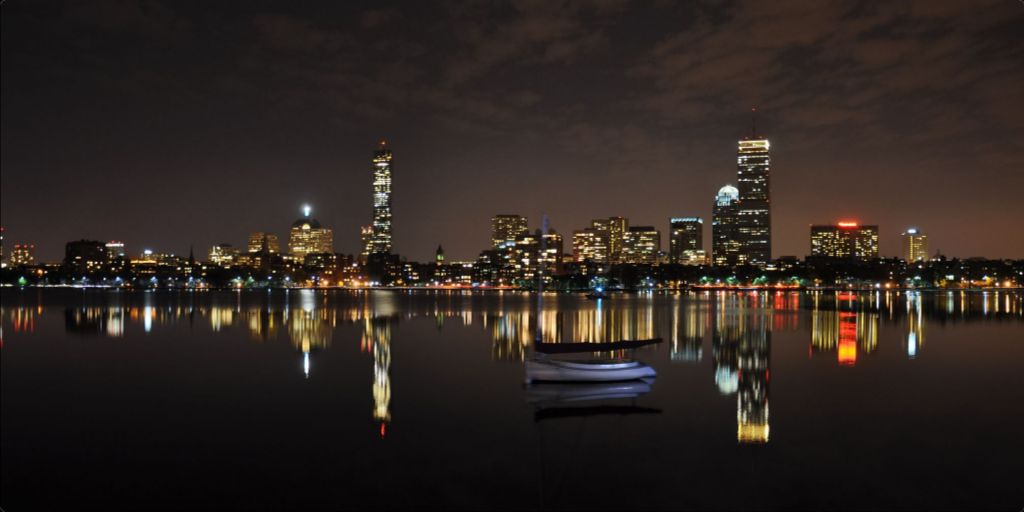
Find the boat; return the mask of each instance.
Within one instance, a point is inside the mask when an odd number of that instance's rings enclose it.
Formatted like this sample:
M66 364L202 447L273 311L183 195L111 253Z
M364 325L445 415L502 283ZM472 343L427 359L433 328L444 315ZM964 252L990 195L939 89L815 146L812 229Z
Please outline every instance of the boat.
M540 354L530 360L526 361L526 380L528 384L536 381L561 382L609 382L648 379L656 377L656 371L647 364L632 360L606 360L602 359L582 360L568 360L552 359Z
M608 299L609 296L602 287L597 287L590 293L586 294L586 298L592 300L604 299Z
M634 399L652 390L653 379L644 379L620 382L584 383L569 383L561 382L541 383L528 387L526 396L527 402L536 405L568 404L596 400L619 399Z

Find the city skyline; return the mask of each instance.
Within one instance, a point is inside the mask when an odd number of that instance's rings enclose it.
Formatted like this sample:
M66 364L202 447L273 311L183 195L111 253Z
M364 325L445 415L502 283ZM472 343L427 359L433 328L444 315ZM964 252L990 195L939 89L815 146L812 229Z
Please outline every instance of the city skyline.
M809 4L670 5L645 9L633 5L533 4L469 7L347 3L314 13L308 6L274 10L256 6L230 12L231 45L219 44L223 6L199 10L157 2L133 9L36 2L4 4L1 211L6 243L35 244L37 261L59 259L64 242L85 237L180 253L226 241L242 247L247 233L272 226L279 237L297 205L314 204L320 221L334 229L337 252L361 253L359 228L371 221L366 197L373 180L365 165L373 142L386 136L402 162L395 180L393 252L426 262L440 243L452 260L472 259L487 242L489 218L497 212L519 213L535 221L545 214L564 236L600 217L619 216L667 232L670 216L711 217L709 203L723 183L735 183L735 142L749 133L749 107L758 105L758 130L772 141L772 256L804 255L808 226L848 219L878 226L882 256L901 255L901 233L912 225L929 234L929 250L955 257L1020 258L1024 252L1024 239L988 237L988 230L1012 232L1024 212L1024 201L993 200L987 182L1005 191L1021 189L1024 105L1016 85L1024 76L1023 58L1013 30L1024 18L1019 3ZM814 19L816 29L794 29L795 19Z

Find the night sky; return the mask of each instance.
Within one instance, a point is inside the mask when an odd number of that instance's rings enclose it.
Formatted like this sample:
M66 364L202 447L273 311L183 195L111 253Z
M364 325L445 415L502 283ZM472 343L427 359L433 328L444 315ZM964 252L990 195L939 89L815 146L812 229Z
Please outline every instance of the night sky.
M382 136L394 149L394 250L412 259L427 260L440 242L451 259L471 259L489 245L489 218L496 213L525 213L534 227L547 212L551 226L568 237L595 217L627 216L632 224L661 228L666 249L669 216L702 216L709 250L711 202L719 187L736 181L736 140L750 132L750 106L758 105L758 131L772 140L773 256L808 254L808 224L850 219L880 225L882 255L895 256L900 251L899 233L912 224L929 234L931 249L952 256L1024 257L1024 3L1017 0L946 2L601 2L597 3L525 2L302 2L52 2L8 0L2 4L2 100L0 210L7 251L15 243L35 243L41 260L58 260L68 239L122 239L132 255L144 249L204 255L215 242L244 246L249 231L268 230L284 235L305 202L314 206L314 216L334 231L337 252L359 252L359 226L371 223L371 155Z

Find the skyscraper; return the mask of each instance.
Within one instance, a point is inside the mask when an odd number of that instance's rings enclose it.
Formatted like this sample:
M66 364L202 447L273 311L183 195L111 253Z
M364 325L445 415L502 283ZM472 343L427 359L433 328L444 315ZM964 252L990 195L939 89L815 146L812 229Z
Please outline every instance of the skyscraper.
M684 251L698 251L703 249L703 220L698 217L675 217L670 219L670 238L669 257L671 263L681 263L685 258Z
M850 221L841 221L834 225L811 225L810 232L811 256L865 259L875 258L879 257L878 234L878 225L863 225Z
M304 216L298 219L292 224L289 235L289 253L296 261L303 262L307 254L333 253L333 233L331 229L322 227L318 221L310 216L312 209L308 206L303 206Z
M378 149L375 153L373 159L373 230L371 248L371 254L390 254L392 250L392 214L391 210L392 158L392 152L387 146L386 140L381 140Z
M626 232L623 241L621 262L625 263L636 264L654 264L658 262L658 254L660 250L660 232L652 226L632 226Z
M908 262L924 261L928 259L928 250L927 235L921 232L916 228L910 227L902 234L903 240L903 257Z
M15 244L10 255L10 262L11 266L31 265L35 264L35 258L34 256L35 248L34 244Z
M578 262L589 261L595 263L606 263L608 260L608 244L604 234L593 228L586 228L586 229L574 231L572 240L574 260Z
M247 252L252 253L264 252L274 254L280 253L280 243L277 235L264 232L254 232L249 235L247 247Z
M727 184L720 189L713 204L712 227L712 254L713 264L717 266L732 266L740 263L740 248L738 224L739 220L739 193L737 188Z
M770 175L770 145L769 140L756 136L756 126L750 137L738 141L738 159L739 224L740 262L761 266L766 265L771 258Z
M621 217L610 217L605 219L596 219L592 221L592 227L602 234L607 244L607 258L610 263L621 263L623 260L623 249L624 241L628 227L628 219Z
M499 214L492 217L491 221L492 231L492 246L497 249L514 247L518 239L523 236L528 234L527 217L514 214Z

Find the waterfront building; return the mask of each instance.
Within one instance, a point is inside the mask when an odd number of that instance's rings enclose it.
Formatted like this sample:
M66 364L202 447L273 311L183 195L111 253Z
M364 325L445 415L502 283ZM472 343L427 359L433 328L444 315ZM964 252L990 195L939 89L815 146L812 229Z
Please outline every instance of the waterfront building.
M878 225L863 225L850 221L843 221L833 225L811 225L810 232L811 256L842 258L870 259L879 257L878 234Z
M496 249L514 247L518 239L528 234L527 219L525 216L510 214L500 214L494 216L491 221L492 233L492 247Z
M738 237L740 245L741 261L747 263L763 267L771 260L770 172L770 144L767 139L758 137L754 131L750 137L738 141L738 176L739 210Z
M215 265L226 266L230 266L236 262L239 256L239 251L232 244L226 243L221 243L211 247L209 254L209 261Z
M333 230L325 228L315 219L310 216L312 209L308 206L303 206L304 215L292 223L289 238L289 255L298 262L302 262L307 254L320 253L333 253Z
M652 226L634 226L628 228L623 239L622 258L622 263L637 264L656 264L658 260L660 248L660 232Z
M586 228L582 230L575 230L573 234L573 260L577 262L589 261L595 263L606 263L608 260L608 244L604 233L593 228Z
M682 252L680 259L676 263L684 265L692 265L696 266L708 264L708 257L706 251L702 250L686 250Z
M439 244L435 252L435 264L439 266L444 264L445 260L445 253L442 246Z
M619 263L623 262L623 251L626 232L628 229L628 219L623 217L611 217L603 219L594 219L592 222L592 228L598 231L606 242L606 247L607 261L611 263Z
M273 254L280 253L280 243L277 235L265 232L254 232L249 235L247 247L249 253L254 253L263 252Z
M512 264L515 270L514 278L526 284L530 283L537 278L537 274L543 269L544 280L549 282L551 276L561 271L561 257L564 246L562 236L551 229L547 234L543 234L538 228L534 233L529 234L519 237L514 248ZM497 255L500 259L503 251L498 250Z
M373 166L373 211L372 236L369 250L369 254L390 254L392 250L392 162L393 158L392 151L388 148L386 140L381 140L372 160Z
M106 255L109 262L113 260L126 257L126 253L124 243L120 241L110 241L105 244Z
M739 222L739 192L737 188L727 184L720 189L714 201L712 219L712 252L713 264L717 266L734 266L741 263L741 256L738 226Z
M35 244L15 244L10 255L10 265L12 266L35 265L35 260L34 254L35 250Z
M920 232L917 228L911 227L906 230L902 235L903 245L903 258L908 262L926 261L928 258L928 248L927 235Z
M87 274L101 270L107 260L105 243L98 241L81 239L83 240L68 242L65 247L65 251L64 266L74 273L81 274Z
M703 219L696 217L675 217L670 219L670 236L669 259L671 263L681 263L683 259L685 251L699 251L703 249Z

